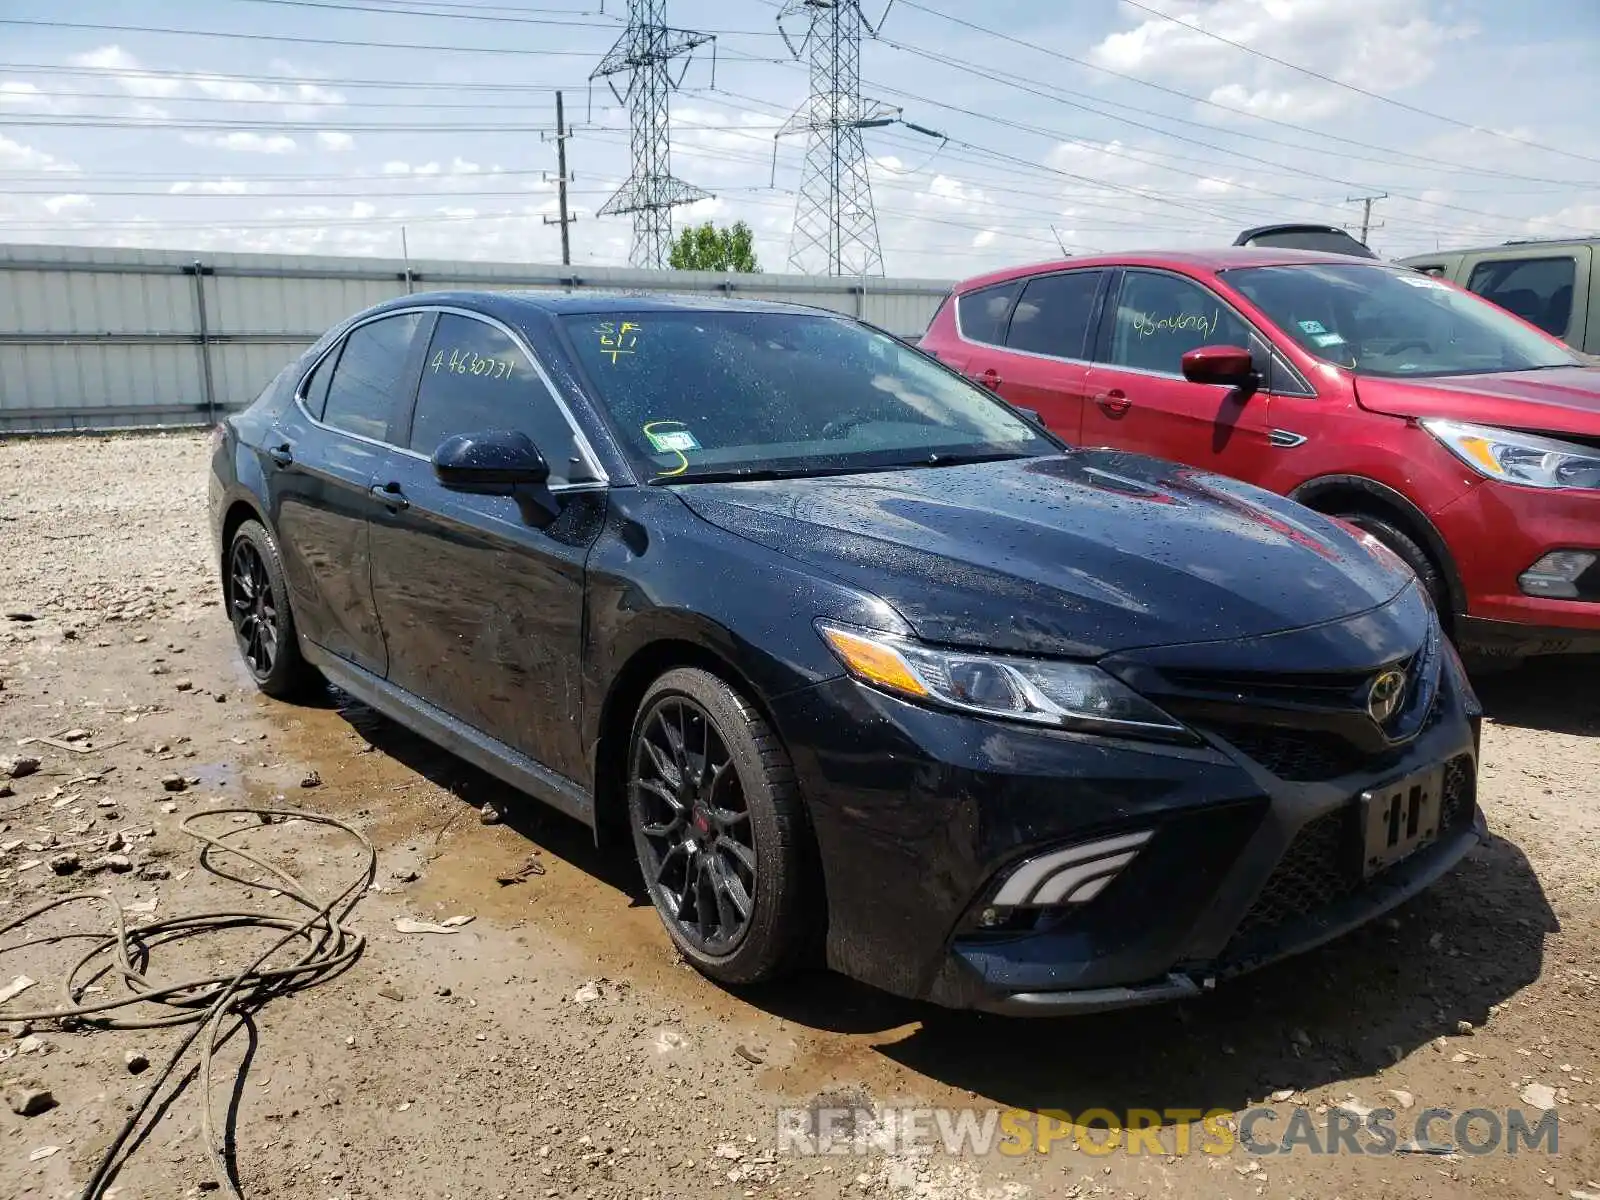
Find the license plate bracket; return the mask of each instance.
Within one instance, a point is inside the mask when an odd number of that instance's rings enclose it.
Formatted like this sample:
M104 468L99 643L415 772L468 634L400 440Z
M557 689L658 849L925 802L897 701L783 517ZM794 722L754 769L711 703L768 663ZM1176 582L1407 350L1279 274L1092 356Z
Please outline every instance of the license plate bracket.
M1441 765L1363 792L1359 798L1363 831L1363 876L1369 878L1403 860L1437 839L1439 830L1444 769Z

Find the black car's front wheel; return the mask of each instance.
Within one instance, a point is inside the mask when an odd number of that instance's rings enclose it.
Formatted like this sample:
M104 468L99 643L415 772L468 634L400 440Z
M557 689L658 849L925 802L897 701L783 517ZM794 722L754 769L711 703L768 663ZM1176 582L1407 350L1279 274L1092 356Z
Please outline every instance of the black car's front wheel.
M774 980L795 966L807 942L805 892L807 825L789 757L766 721L742 696L718 677L700 669L675 669L656 680L641 702L631 737L628 782L630 824L646 888L672 939L686 959L709 977L730 985Z
M241 658L257 686L268 695L283 699L299 693L317 680L317 673L300 655L281 560L274 542L264 525L250 519L240 525L229 544L224 589L227 608Z

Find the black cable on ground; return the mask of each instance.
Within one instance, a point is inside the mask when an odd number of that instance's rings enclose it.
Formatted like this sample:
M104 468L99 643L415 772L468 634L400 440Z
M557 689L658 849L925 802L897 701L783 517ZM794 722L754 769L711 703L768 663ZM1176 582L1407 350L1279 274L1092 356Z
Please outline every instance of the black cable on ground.
M299 990L335 976L357 961L367 939L343 924L376 876L377 858L371 842L351 825L330 816L291 810L242 807L207 810L187 817L179 828L202 843L201 865L214 874L252 889L280 893L310 913L303 921L259 912L201 912L128 926L122 907L107 892L81 893L43 903L0 926L0 938L55 909L82 902L109 906L112 918L110 933L73 932L43 935L0 949L0 955L36 945L86 938L94 944L61 978L61 1002L54 1008L32 1011L0 1010L0 1020L118 1029L151 1029L193 1024L103 1155L81 1194L81 1200L100 1200L138 1140L136 1134L156 1104L156 1100L192 1047L199 1041L203 1138L218 1184L236 1200L244 1200L225 1148L216 1138L212 1108L212 1067L217 1048L271 997ZM316 900L294 876L229 840L264 824L303 822L335 828L359 842L367 861L361 873L329 900ZM237 929L280 930L283 936L236 973L172 981L152 980L147 973L151 951L199 935ZM88 988L107 976L119 977L127 993L85 1003ZM233 856L267 873L270 878L248 878L218 864L218 856ZM237 826L214 835L195 826L238 815L253 818L252 825ZM299 951L291 961L269 967L268 962L286 948ZM175 1010L159 1014L130 1012L143 1004ZM229 1016L236 1018L224 1035L223 1026Z

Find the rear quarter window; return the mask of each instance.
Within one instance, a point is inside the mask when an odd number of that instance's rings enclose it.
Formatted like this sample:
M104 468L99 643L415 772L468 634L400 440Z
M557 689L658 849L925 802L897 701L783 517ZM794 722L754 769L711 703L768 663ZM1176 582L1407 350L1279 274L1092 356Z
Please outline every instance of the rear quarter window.
M994 345L1003 345L1008 320L1013 305L1022 288L1023 281L1014 281L963 294L957 298L957 312L961 334L969 340Z

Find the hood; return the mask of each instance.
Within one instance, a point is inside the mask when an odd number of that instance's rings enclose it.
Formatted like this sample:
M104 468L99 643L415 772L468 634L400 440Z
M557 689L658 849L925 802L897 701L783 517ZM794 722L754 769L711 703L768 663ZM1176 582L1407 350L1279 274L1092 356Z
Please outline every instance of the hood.
M1523 430L1600 436L1600 368L1566 367L1545 370L1431 378L1412 380L1357 376L1355 384L1359 404L1370 411L1408 418L1438 417Z
M1240 482L1141 456L1102 450L1023 460L768 482L684 484L674 490L695 513L714 525L806 563L886 601L928 642L1090 658L1121 649L1256 636L1347 618L1389 601L1411 581L1405 569L1372 554L1343 527L1298 505Z

